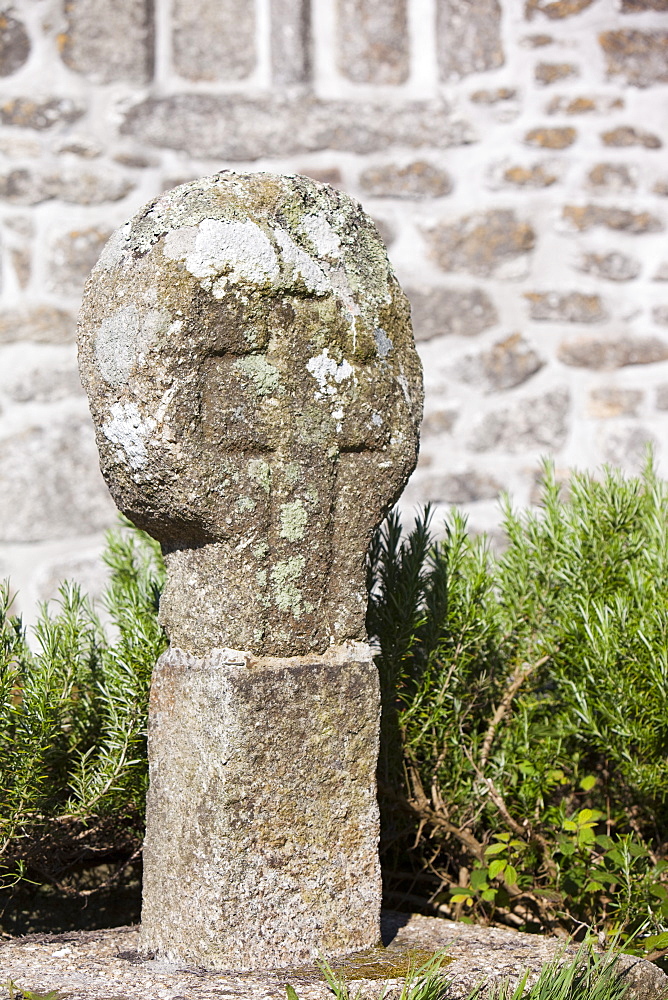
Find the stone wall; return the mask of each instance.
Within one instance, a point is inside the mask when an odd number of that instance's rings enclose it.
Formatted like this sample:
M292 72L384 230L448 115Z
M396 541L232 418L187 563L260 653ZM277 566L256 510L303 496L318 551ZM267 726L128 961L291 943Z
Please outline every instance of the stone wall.
M103 532L116 515L99 475L90 422L76 373L74 330L82 284L108 233L156 193L192 177L220 169L298 171L329 182L359 197L379 225L398 275L409 292L428 386L421 460L405 499L463 506L475 528L495 526L499 491L509 489L521 505L532 500L540 456L554 454L559 469L611 462L637 470L647 441L654 441L664 475L668 468L668 246L666 239L668 184L668 0L311 0L21 0L0 13L0 197L2 268L0 327L0 576L10 575L24 611L48 596L65 574L94 587Z

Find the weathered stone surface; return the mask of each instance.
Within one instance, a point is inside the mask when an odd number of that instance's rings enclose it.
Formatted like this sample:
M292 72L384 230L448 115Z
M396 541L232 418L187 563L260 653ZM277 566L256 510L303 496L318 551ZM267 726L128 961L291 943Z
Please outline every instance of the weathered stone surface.
M560 96L552 98L546 108L547 114L556 114L577 115L593 113L606 113L624 108L624 99L606 96L588 97L581 96L573 98Z
M490 349L464 356L452 367L456 377L465 382L481 385L488 392L509 389L525 382L543 366L545 362L529 343L517 332L491 345Z
M532 320L583 323L596 323L606 318L606 312L598 295L588 295L578 292L561 293L552 291L537 293L523 293L530 305L530 315Z
M668 410L668 383L664 383L656 387L656 407L660 410Z
M339 167L331 167L315 168L309 167L299 170L298 172L308 177L321 183L329 184L334 187L343 188L343 178Z
M38 306L29 310L11 309L0 312L0 344L27 341L56 344L69 343L76 339L76 320L71 314L63 310L48 306Z
M554 37L548 34L540 33L524 36L521 41L522 46L530 48L540 48L551 44L555 41Z
M271 62L273 83L280 85L306 82L310 79L312 67L311 15L309 0L271 0Z
M441 223L422 231L429 245L431 256L444 271L467 271L483 277L491 276L503 264L529 253L535 245L535 234L530 224L520 220L514 211L507 209L498 209L487 212L466 216L454 223Z
M25 247L14 247L10 249L10 255L15 275L20 287L25 288L29 281L32 273L32 255L29 248Z
M424 501L436 504L460 504L495 499L503 492L503 487L493 476L484 474L472 468L465 471L437 476L425 476L420 481L420 495L424 497Z
M636 416L638 409L642 403L644 395L641 390L625 389L615 386L609 386L592 390L589 397L588 412L590 416L602 419L606 419L621 416Z
M30 428L0 440L0 468L11 471L11 475L0 476L0 541L18 543L64 538L95 532L111 526L116 516L113 504L98 470L94 439L90 422L77 417L53 419L48 426ZM39 469L39 478L35 480L35 469Z
M661 148L663 144L660 138L655 134L642 129L638 129L632 126L619 126L619 127L601 134L601 139L604 145L611 147L618 147L641 146L650 149L656 149Z
M401 167L394 164L387 164L369 168L360 175L360 184L363 191L371 196L382 197L414 198L439 197L449 194L452 189L452 180L445 171L423 160L418 160Z
M44 101L38 101L28 98L17 97L3 101L0 105L0 124L40 130L46 130L58 125L67 125L79 119L85 112L85 108L69 98L55 98Z
M493 302L481 288L411 288L406 290L411 304L412 320L416 341L427 341L443 335L474 336L496 324L499 318Z
M608 77L621 76L628 85L644 88L654 84L668 81L668 32L655 30L645 31L630 29L603 32L599 38L606 60Z
M659 265L653 277L652 281L668 281L668 262L664 262Z
M525 135L524 140L527 145L537 146L542 148L561 149L571 146L577 140L577 130L571 127L564 127L550 128L546 127L544 128L535 128L528 131Z
M58 39L62 59L69 68L96 83L123 81L141 84L151 80L153 68L153 6L150 0L65 0L66 30Z
M644 337L610 336L606 337L583 336L574 340L565 341L560 346L558 352L559 360L570 366L588 368L599 370L612 369L631 365L656 363L668 359L668 344L657 337L648 336Z
M517 99L518 93L517 88L503 87L477 90L470 95L471 102L478 104L492 106L505 101Z
M69 153L86 160L90 160L98 158L103 151L103 148L97 140L85 134L79 135L71 135L64 139L56 141L53 146L54 152L60 154ZM116 162L121 162L118 158Z
M0 175L0 197L11 204L32 205L53 199L59 199L65 202L87 205L119 200L135 188L135 183L126 176L118 172L99 168L95 170L67 167L57 171L32 170L25 168L17 168Z
M531 19L536 12L539 12L554 20L566 18L579 13L589 7L596 0L526 0L525 9L527 18Z
M614 430L609 430L601 435L601 449L604 461L621 467L629 472L639 473L646 461L648 445L656 451L658 442L653 434L646 428L635 423L630 423L615 426ZM651 986L642 992L643 1000L652 1000L653 991Z
M27 60L31 49L29 36L23 23L5 9L0 14L0 76L9 76L22 67Z
M570 393L566 387L558 387L538 397L531 397L506 408L496 410L486 415L470 438L469 447L475 451L488 451L494 449L511 452L523 451L529 448L558 448L564 443L568 430L568 416L570 408Z
M50 243L49 254L49 270L47 285L49 289L60 294L80 295L87 277L109 236L109 232L96 227L75 230L55 236Z
M456 422L458 415L458 411L452 407L445 409L439 409L425 415L421 427L421 440L427 437L439 436L451 432ZM421 451L420 462L421 463L425 454Z
M522 188L542 188L550 186L559 180L559 172L549 164L537 163L527 167L516 165L508 166L502 169L501 178L502 184Z
M446 102L406 102L397 107L383 103L324 101L311 97L302 98L297 109L294 101L280 96L264 99L251 99L237 95L217 94L178 94L163 98L147 98L127 110L120 132L155 146L186 150L192 157L219 157L230 160L252 160L267 156L288 156L325 149L333 149L359 153L376 153L393 146L445 148L474 141L471 127L453 116Z
M617 251L607 253L585 253L578 263L576 268L585 273L590 273L608 280L617 281L626 281L634 279L640 274L641 268L640 262L631 256Z
M621 13L640 13L646 11L659 11L661 12L668 11L668 0L621 0Z
M652 188L653 193L660 195L662 197L668 197L668 179L661 179L654 184Z
M54 402L65 398L81 396L82 390L77 368L73 358L63 358L50 362L44 361L40 364L27 367L13 364L0 369L0 390L15 402Z
M173 61L177 73L186 79L196 81L227 81L244 79L253 71L256 62L255 45L255 7L246 0L174 0L172 33Z
M422 402L421 373L410 330L408 304L393 275L377 233L356 202L333 189L300 177L222 172L167 193L149 205L113 236L90 277L80 322L80 364L96 425L102 468L117 503L133 521L161 540L167 553L168 579L159 611L172 645L197 655L222 646L250 650L257 655L300 655L364 636L365 594L364 557L374 527L399 495L414 464Z
M637 189L636 170L624 164L610 163L600 163L592 167L587 176L589 186L601 193L615 193Z
M473 73L489 71L503 65L505 60L501 32L501 6L498 0L480 0L474 5L466 0L437 0L437 53L441 78L446 81L455 81Z
M554 83L558 81L579 75L579 70L578 66L572 63L555 63L539 62L534 69L534 78L539 85L546 86Z
M668 305L658 305L652 308L652 317L655 323L665 326L668 326Z
M385 0L380 4L373 0L337 0L337 62L340 73L356 83L399 84L407 80L409 69L409 44L406 0Z
M664 227L662 220L648 212L635 212L627 209L598 205L565 205L561 215L568 227L575 231L584 231L597 226L601 226L611 229L637 234L662 231Z
M142 947L175 962L241 970L287 966L380 943L380 874L377 849L379 825L375 787L380 705L377 671L365 643L331 648L324 656L273 658L234 657L233 651L219 651L201 660L172 650L159 659L152 679L149 738L150 783L147 807L150 820L144 847L144 905L142 915Z

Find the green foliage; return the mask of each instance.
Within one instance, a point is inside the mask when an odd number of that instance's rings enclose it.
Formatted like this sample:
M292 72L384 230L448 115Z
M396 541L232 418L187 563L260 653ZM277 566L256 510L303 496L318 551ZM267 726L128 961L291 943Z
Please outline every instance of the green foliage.
M504 506L505 552L494 557L484 539L471 539L457 512L447 522L445 540L432 540L427 510L404 539L396 515L389 518L371 555L369 628L378 645L388 725L383 730L381 785L383 812L391 843L385 842L390 897L397 902L407 893L415 903L415 885L428 889L429 903L447 915L490 920L530 929L620 931L629 949L634 935L645 937L646 951L662 950L668 942L668 863L668 489L648 464L641 479L627 479L608 469L600 482L588 474L574 475L563 497L550 466L545 466L541 510L519 514ZM414 849L396 823L397 806L403 806L414 839L416 820L420 831Z
M31 866L49 869L43 848L52 853L56 839L61 863L65 840L87 838L92 843L102 835L108 839L114 826L133 829L140 836L146 787L146 728L147 698L152 666L166 644L156 618L158 596L164 579L160 550L149 537L126 531L110 533L105 557L111 576L102 602L108 620L104 627L89 601L74 584L61 586L55 612L44 607L34 631L34 648L29 648L20 620L11 615L7 584L0 591L0 877L6 886L30 874Z

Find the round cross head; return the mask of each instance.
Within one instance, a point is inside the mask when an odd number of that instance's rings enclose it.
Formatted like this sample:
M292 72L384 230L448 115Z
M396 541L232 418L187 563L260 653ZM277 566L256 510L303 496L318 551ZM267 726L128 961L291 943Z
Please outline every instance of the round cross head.
M171 576L160 611L173 641L199 652L220 644L262 652L302 652L363 634L363 563L371 532L397 498L415 464L422 403L421 369L412 338L408 307L374 225L355 201L330 187L299 176L222 173L175 188L149 204L111 237L86 285L79 329L80 369L93 414L103 473L119 509L163 544ZM198 639L185 641L182 626L186 621Z

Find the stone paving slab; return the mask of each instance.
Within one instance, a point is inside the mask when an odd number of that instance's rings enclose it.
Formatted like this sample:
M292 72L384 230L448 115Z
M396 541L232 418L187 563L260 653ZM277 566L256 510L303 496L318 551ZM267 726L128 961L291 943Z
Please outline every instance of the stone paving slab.
M286 1000L285 984L293 985L301 1000L323 1000L331 996L316 966L267 970L261 973L209 972L194 968L181 968L154 960L147 960L138 954L139 932L137 925L98 931L65 933L54 935L36 934L10 940L0 946L0 985L12 981L18 987L41 993L56 990L60 1000L221 1000L230 996L255 1000ZM514 984L528 967L534 974L564 946L556 939L496 928L487 928L423 916L384 913L383 922L384 949L339 960L333 964L368 998L378 997L388 982L398 986L410 960L422 962L432 953L445 948L451 961L443 969L451 982L451 1000L460 1000L480 980L492 982L509 978ZM620 966L630 985L629 996L637 1000L661 1000L668 995L668 977L650 962L622 956ZM566 958L575 954L575 946L566 948Z

